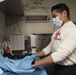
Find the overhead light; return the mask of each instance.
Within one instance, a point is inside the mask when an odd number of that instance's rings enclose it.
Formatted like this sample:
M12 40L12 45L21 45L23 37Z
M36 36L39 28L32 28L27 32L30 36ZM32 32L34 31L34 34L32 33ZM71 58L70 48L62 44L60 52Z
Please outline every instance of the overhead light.
M0 0L0 2L6 1L4 0Z

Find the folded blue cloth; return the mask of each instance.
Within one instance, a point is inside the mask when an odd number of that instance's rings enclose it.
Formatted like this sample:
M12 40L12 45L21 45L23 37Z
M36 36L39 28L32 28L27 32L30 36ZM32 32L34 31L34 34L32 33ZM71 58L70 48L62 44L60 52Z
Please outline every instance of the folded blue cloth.
M32 60L36 58L36 55L34 54L27 56L22 59L24 60L28 60L26 61L31 60Z
M42 67L38 67L40 68L36 68L36 70L32 73L23 73L19 74L11 72L5 72L1 75L47 75L47 74L44 68Z
M5 58L1 55L3 54L0 54L0 68L1 68L8 71L18 73L32 73L36 70L34 68L30 68L29 70L26 69L25 63L24 63L22 62L28 62L26 64L28 64L29 66L28 61L26 60L24 61L23 59L19 59L15 60L7 58ZM24 64L25 69L21 68L17 69L19 68L17 68L20 63L23 64ZM19 65L22 66L23 68L23 65ZM31 61L30 64L31 66ZM28 66L27 65L27 67L28 67Z
M15 66L12 64L8 62L6 62L4 63L8 66L7 67L11 69L11 72L14 72L19 74L20 73L33 73L35 69L31 69L27 70L25 68L25 70L21 68L22 69L18 69L17 66Z
M10 70L11 71L5 64L4 62L6 62L4 58L0 52L0 68L7 70Z
M20 64L18 63L20 63L22 59L14 59L14 60L7 57L5 59L6 61L11 63L15 65L16 66Z
M17 67L17 68L21 70L21 69L26 70L33 69L32 65L32 61L34 60L30 60L28 61L24 61L20 63Z
M0 75L7 75L7 73L5 72Z
M37 70L32 73L24 73L18 74L10 72L6 72L6 75L42 75L41 72L42 72L41 69L35 69ZM45 73L44 75L46 75Z

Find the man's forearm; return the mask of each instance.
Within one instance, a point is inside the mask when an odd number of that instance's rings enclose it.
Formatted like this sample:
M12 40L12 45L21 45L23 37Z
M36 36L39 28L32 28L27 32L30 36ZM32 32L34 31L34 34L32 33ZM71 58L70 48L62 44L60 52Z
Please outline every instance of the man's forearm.
M40 57L45 55L44 51L42 50L34 55L38 56L36 57Z
M50 64L54 63L52 58L51 55L48 56L42 59L35 61L34 67L35 65L35 67L42 66L46 66Z

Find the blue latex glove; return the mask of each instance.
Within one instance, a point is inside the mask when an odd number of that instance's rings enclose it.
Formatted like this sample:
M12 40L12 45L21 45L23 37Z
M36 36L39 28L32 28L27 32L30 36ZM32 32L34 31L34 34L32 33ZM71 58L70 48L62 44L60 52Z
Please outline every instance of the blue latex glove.
M28 61L24 61L19 64L16 68L19 69L23 70L21 69L26 70L33 69L32 65L32 61L34 60L30 60Z
M34 60L36 57L36 55L34 54L27 56L22 59L22 60L26 61L25 60L27 61L30 60Z

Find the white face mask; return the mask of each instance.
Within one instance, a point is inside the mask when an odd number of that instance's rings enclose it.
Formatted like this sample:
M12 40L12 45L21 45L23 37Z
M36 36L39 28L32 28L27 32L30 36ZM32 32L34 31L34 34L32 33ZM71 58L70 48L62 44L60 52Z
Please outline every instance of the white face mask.
M62 25L62 21L61 19L60 21L58 16L55 18L53 18L53 22L55 25L60 27Z

